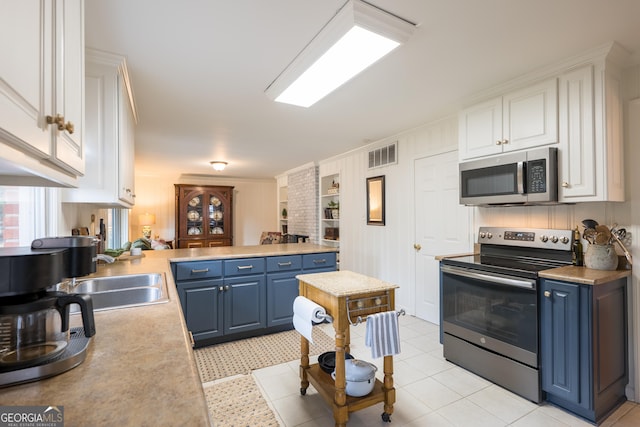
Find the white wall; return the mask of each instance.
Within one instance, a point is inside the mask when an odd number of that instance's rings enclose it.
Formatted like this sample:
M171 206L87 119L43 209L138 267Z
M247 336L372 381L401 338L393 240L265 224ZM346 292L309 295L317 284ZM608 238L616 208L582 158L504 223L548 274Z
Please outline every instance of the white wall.
M264 231L274 231L279 229L276 212L276 179L259 179L224 178L201 176L146 176L136 175L136 205L130 212L130 240L134 240L142 235L141 227L138 223L138 215L146 212L156 214L156 223L152 228L152 236L158 236L166 240L173 240L175 236L175 184L214 185L234 186L233 200L234 216L233 228L234 246L253 245L258 244L260 235Z
M415 291L415 252L413 248L415 229L414 201L413 165L416 159L457 149L457 117L449 117L442 120L416 128L342 155L319 162L320 176L340 172L340 268L361 273L399 285L396 297L397 308L412 308ZM366 177L384 175L386 192L385 202L386 216L385 226L366 225ZM369 170L367 154L371 149L389 144L398 140L398 163Z

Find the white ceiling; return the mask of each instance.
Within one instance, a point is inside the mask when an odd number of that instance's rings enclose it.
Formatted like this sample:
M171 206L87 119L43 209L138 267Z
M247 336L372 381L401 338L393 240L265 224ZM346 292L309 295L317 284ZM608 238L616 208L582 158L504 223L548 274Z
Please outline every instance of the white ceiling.
M127 56L140 120L136 129L136 173L148 175L203 174L255 178L271 177L303 164L328 158L454 112L466 96L537 68L583 52L615 40L631 52L640 53L640 0L368 0L373 4L420 25L411 40L309 109L271 102L263 91L346 0L86 0L86 46ZM225 172L214 172L208 164L212 159L230 162Z

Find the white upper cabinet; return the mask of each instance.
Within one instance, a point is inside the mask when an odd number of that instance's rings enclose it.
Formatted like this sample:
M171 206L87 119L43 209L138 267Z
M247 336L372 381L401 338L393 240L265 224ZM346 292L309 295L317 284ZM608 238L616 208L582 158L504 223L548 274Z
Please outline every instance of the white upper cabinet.
M70 186L75 185L76 177L84 172L83 124L84 76L84 0L59 0L54 2L33 0L13 0L8 2L0 16L0 124L0 184Z
M474 105L462 111L459 116L459 158L463 160L557 143L558 139L558 121L557 78L552 78L541 82Z
M624 191L623 112L622 108L620 64L626 55L617 45L613 45L591 61L574 68L560 76L559 114L560 118L559 181L559 202L624 201Z
M125 57L87 48L86 55L86 121L85 140L87 164L91 165L84 176L78 179L78 188L63 190L62 202L77 203L88 203L106 206L131 208L135 203L134 176L134 128L136 121L136 110Z

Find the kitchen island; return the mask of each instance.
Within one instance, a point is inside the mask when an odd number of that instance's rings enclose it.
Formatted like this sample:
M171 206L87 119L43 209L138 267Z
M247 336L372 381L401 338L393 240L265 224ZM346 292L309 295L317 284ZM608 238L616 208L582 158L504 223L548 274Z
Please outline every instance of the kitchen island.
M309 244L274 245L145 251L143 257L98 265L97 272L87 277L94 277L149 273L164 273L170 298L167 303L95 312L96 333L89 345L85 361L77 367L57 376L35 382L0 389L0 404L7 406L24 405L64 406L64 420L67 426L130 425L211 425L205 399L192 348L170 267L172 261L205 260L327 252L335 252L333 248ZM71 327L80 326L82 322L79 315L71 315Z

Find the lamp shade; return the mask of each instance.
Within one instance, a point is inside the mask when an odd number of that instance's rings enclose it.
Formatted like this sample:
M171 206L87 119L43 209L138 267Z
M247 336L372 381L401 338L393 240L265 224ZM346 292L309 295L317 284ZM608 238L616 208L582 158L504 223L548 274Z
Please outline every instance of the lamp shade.
M147 226L150 225L154 225L155 223L155 215L153 214L146 213L144 214L139 215L139 225Z

